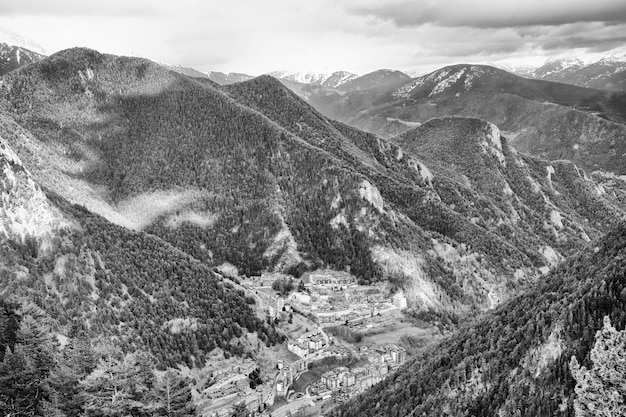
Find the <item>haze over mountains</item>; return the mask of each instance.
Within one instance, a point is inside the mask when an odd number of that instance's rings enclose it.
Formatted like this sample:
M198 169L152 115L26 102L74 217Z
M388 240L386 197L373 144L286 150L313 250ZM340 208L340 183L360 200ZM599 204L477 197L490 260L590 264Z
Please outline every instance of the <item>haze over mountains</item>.
M15 345L31 343L4 325L5 316L41 317L51 335L70 344L110 339L120 364L133 352L147 352L153 362L144 367L200 369L216 348L236 357L257 357L285 342L287 336L258 310L259 296L240 284L237 277L279 273L299 278L304 272L323 268L351 273L363 284L389 282L389 290L405 301L407 315L459 329L372 390L335 410L333 415L572 415L577 404L576 377L581 369L569 364L573 356L588 369L595 335L607 315L618 330L625 325L623 268L626 203L626 95L618 81L621 66L601 68L603 75L588 66L556 64L534 72L541 80L524 78L490 66L458 64L415 78L396 70L380 70L360 76L343 71L326 74L277 72L257 77L237 73L201 72L192 68L158 64L147 59L111 55L85 48L67 49L48 56L0 44L0 153L0 295L22 305L0 304L0 349L15 355ZM105 356L71 383L78 390L92 371L104 372ZM57 395L46 393L36 404L66 412ZM58 365L50 365L49 375L58 375Z

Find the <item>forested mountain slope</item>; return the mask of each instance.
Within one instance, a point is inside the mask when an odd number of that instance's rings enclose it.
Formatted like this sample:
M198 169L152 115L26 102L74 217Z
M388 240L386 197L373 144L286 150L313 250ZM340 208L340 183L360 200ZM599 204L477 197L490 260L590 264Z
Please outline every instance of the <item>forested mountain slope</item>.
M2 88L0 131L38 182L47 189L115 223L162 238L208 267L231 262L244 274L258 274L269 269L294 273L325 266L354 273L363 283L386 278L403 290L412 308L457 314L488 309L515 293L566 256L585 246L587 241L609 230L624 214L618 203L625 183L617 178L612 184L617 194L609 193L572 164L548 162L517 154L493 125L483 121L453 118L409 134L393 143L326 118L270 76L226 87L178 74L146 60L105 55L84 48L64 51L7 75ZM453 145L460 140L468 142L465 148ZM428 150L442 145L442 152ZM450 168L448 158L458 159Z
M205 265L156 237L115 225L81 207L73 206L58 196L47 197L4 141L0 141L1 190L3 195L0 243L0 297L18 304L35 303L55 325L55 331L66 337L84 333L95 339L102 337L113 340L126 352L139 349L152 353L161 365L204 364L204 355L216 347L241 355L251 349L244 334L256 332L260 341L270 344L282 339L274 330L256 317L250 306L254 302L225 282ZM183 332L171 331L176 320L189 322L189 327ZM241 338L239 344L232 341Z
M334 412L333 416L406 416L439 415L468 416L572 416L576 406L583 415L623 415L623 402L610 400L623 396L624 335L619 335L606 322L603 328L604 317L608 317L615 328L622 331L626 324L626 280L623 273L626 268L626 226L622 224L588 250L570 259L538 283L530 291L507 302L474 323L469 324L406 365L397 373Z
M603 91L546 81L526 79L489 66L461 64L444 68L411 80L396 88L379 91L347 92L301 88L293 89L325 115L361 129L386 137L392 137L432 118L455 115L480 118L495 124L510 137L512 143L518 150L547 159L568 159L589 170L601 169L621 174L626 173L622 155L626 150L626 93Z

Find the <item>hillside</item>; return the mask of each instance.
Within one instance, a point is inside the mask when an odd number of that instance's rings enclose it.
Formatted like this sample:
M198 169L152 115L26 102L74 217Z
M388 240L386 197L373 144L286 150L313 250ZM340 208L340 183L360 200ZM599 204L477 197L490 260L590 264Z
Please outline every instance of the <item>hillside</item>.
M606 378L613 373L619 377L623 359L623 335L619 338L608 323L603 326L603 318L607 316L614 327L622 331L626 323L624 270L626 255L626 227L622 224L587 251L570 259L540 282L530 291L511 300L472 324L465 327L408 364L396 374L334 412L333 416L419 416L423 415L534 416L574 415L574 407L592 407L587 415L600 415L600 408L613 406L613 415L623 415L618 410L624 403L609 404L603 391L623 392L623 380ZM582 376L586 370L579 367L579 363L587 369L592 369L592 360L594 369L604 370L598 385L591 386L593 375ZM595 343L599 344L596 353L589 355Z
M350 125L388 138L408 130L433 117L454 116L476 117L492 122L505 132L517 149L547 159L569 159L586 169L626 173L626 168L621 157L626 141L626 93L595 90L545 81L525 79L492 67L472 65L458 65L444 68L414 79L392 89L360 92L334 92L327 90L294 90L322 113Z
M207 80L190 78L143 59L118 57L83 49L66 50L6 76L2 92L1 133L39 184L74 204L78 204L116 224L157 236L209 267L232 263L241 274L254 275L276 270L298 275L308 269L325 267L352 272L362 283L384 279L393 282L415 312L432 311L455 318L489 309L526 286L561 260L614 226L624 216L620 204L624 182L618 179L611 183L617 194L605 192L595 180L570 163L539 160L516 153L493 125L480 120L446 119L443 125L430 124L393 143L326 118L275 79L265 76L223 88ZM454 145L459 136L468 141L467 149ZM448 156L468 163L449 166ZM445 152L429 152L430 147L442 146Z
M52 195L48 197L35 182L14 152L0 139L1 190L3 194L0 243L0 284L2 288L0 295L4 301L24 305L34 303L54 325L55 331L64 337L73 337L79 333L92 338L112 338L126 353L139 349L151 352L161 365L203 364L205 355L216 347L241 355L249 348L244 333L256 332L259 339L269 345L282 339L275 330L256 318L250 306L254 301L246 297L200 262L153 236L114 225L78 206L73 206L60 197ZM171 331L172 323L181 320L193 321L193 327L184 332ZM232 338L243 338L241 343L232 343Z
M0 415L101 415L103 409L115 415L194 415L192 383L179 369L186 367L201 368L216 349L228 357L258 354L263 345L272 346L285 340L273 325L258 318L254 309L256 302L200 262L156 237L115 225L79 206L72 205L59 196L43 192L5 141L0 136L0 288Z
M4 43L0 43L0 77L20 67L39 60L45 56L22 47L11 45Z

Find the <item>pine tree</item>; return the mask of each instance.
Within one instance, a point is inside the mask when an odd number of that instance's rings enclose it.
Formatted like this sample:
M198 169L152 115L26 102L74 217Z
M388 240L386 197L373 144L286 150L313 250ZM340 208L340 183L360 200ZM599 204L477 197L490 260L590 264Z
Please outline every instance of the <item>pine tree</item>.
M192 399L191 390L185 379L183 379L179 372L171 368L166 371L157 377L155 388L155 396L160 399L161 403L159 409L159 415L170 417L178 417L191 416L195 415L195 410Z
M84 408L87 416L125 416L130 415L140 417L153 415L160 405L153 396L154 375L152 371L154 364L151 357L142 352L127 354L120 358L114 350L111 354L102 359L96 369L80 383L85 392L85 404Z
M41 313L26 307L22 312L23 317L16 335L16 345L12 350L6 352L3 360L0 364L0 415L38 415L53 414L52 400L55 394L49 383L49 375L56 362L56 353L50 331L41 317L35 319L30 313Z
M626 415L626 330L618 331L612 326L609 318L605 316L603 328L596 333L596 340L590 355L593 365L591 369L580 366L575 356L572 356L570 363L570 370L577 383L575 388L576 396L574 403L576 417L587 417L598 416L603 417L622 416Z

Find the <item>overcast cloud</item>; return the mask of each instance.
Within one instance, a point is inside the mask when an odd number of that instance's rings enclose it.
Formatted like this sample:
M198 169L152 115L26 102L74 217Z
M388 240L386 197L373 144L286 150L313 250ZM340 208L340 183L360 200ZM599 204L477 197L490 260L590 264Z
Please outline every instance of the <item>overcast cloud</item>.
M74 46L85 46L109 53L144 56L157 61L194 67L201 70L235 71L258 74L278 69L295 70L329 70L342 69L362 73L381 68L394 68L419 74L445 65L462 62L495 64L516 63L540 64L550 57L571 55L588 59L626 48L626 0L569 1L565 0L486 1L442 0L409 1L405 0L234 0L222 1L190 0L167 1L149 0L109 0L97 1L75 0L0 0L0 27L14 31L40 44L50 53Z

